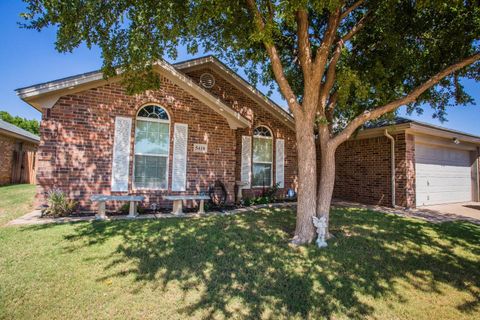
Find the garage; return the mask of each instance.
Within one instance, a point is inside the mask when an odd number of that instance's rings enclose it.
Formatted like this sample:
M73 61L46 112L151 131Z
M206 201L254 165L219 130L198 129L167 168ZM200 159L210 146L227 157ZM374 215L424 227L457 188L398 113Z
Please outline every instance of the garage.
M470 151L425 144L415 143L415 163L416 181L416 202L417 206L472 201L472 176L471 163L472 163Z

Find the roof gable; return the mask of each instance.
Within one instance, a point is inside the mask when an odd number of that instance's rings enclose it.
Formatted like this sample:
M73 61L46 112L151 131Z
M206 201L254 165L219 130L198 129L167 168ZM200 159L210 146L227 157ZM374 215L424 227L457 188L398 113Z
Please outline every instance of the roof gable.
M28 87L22 88L16 90L17 94L20 98L34 107L39 111L43 108L52 108L60 97L70 94L101 86L110 83L120 81L120 76L107 80L103 78L103 73L98 71L78 75ZM154 70L168 79L186 91L226 119L231 129L244 128L250 126L250 122L237 112L227 106L220 100L205 90L188 77L177 70L165 61L159 61L154 64Z
M258 90L235 72L219 60L213 56L208 56L199 58L177 63L173 65L175 68L184 72L192 71L204 68L210 68L224 79L266 110L268 112L294 130L295 129L294 118L284 109Z

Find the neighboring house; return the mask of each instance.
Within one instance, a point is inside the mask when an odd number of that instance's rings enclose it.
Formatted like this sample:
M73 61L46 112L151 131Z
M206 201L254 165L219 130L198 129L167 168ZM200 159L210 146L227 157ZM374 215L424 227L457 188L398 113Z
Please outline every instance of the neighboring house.
M359 202L392 206L394 201L396 206L409 207L458 202L479 201L479 173L480 137L408 119L398 118L391 122L385 122L361 131L354 137L339 147L336 154L336 182L333 197ZM391 140L386 136L385 129L394 139L394 159L392 159ZM392 166L396 170L392 179ZM394 187L391 181L395 181ZM395 194L394 200L391 194Z
M93 194L137 194L146 196L146 206L153 203L165 205L162 196L173 194L196 194L205 192L217 181L223 182L227 191L229 203L235 201L235 181L245 181L243 195L249 196L275 184L279 184L279 192L285 194L287 188L296 189L296 157L294 123L291 115L278 106L213 57L206 57L174 65L162 61L155 64L155 69L161 77L160 89L131 96L127 95L118 78L105 81L101 72L94 72L16 90L21 98L42 112L40 152L38 158L38 197L43 203L48 190L59 188L78 201L84 209L92 209L89 197Z
M161 197L168 194L196 194L205 192L217 181L221 181L227 190L229 203L235 201L236 187L242 181L244 196L252 196L275 184L279 184L279 193L284 195L288 189L297 189L297 161L294 120L290 114L263 95L214 57L209 56L172 65L162 61L155 64L154 68L161 77L161 88L132 96L127 95L118 78L106 81L101 72L92 72L16 90L19 96L42 113L40 150L38 158L38 199L44 202L46 193L53 188L62 189L71 197L79 201L84 209L93 209L88 199L93 194L139 194L147 196L146 204L167 204ZM445 202L478 200L478 160L480 137L407 120L400 120L393 125L366 129L342 145L337 152L335 197L358 202L391 205L394 187L395 205L407 207ZM391 159L391 140L384 135L386 128L395 141L395 159ZM393 160L395 169L394 186L391 173Z
M40 141L40 137L5 121L0 120L0 185L20 183L35 183L35 155Z

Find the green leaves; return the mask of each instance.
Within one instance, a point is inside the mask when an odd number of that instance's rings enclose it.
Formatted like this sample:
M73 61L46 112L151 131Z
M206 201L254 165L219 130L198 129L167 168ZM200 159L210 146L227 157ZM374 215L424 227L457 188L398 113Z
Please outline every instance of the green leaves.
M71 51L82 43L99 46L102 50L103 70L107 76L114 76L118 67L126 73L125 81L131 93L160 86L159 80L151 70L153 62L164 57L177 58L177 46L184 45L192 55L200 50L212 52L231 66L241 66L252 81L274 86L274 78L263 42L274 44L278 51L287 77L300 102L303 100L304 76L299 65L295 13L300 8L306 8L309 16L309 35L313 56L324 39L329 13L343 4L342 12L355 4L355 0L342 1L338 0L314 1L300 0L256 1L265 29L260 31L255 25L254 18L245 0L162 0L114 1L92 0L27 0L27 12L22 14L26 27L39 30L51 26L57 26L57 51ZM403 96L440 70L480 50L480 5L478 1L444 0L366 0L342 20L336 34L338 39L346 34L367 14L369 18L362 29L344 46L337 68L337 76L333 90L338 90L339 97L336 117L345 119ZM410 110L416 110L424 103L429 103L440 117L453 102L466 103L472 101L452 76L424 94ZM459 72L457 78L479 79L479 67L477 63ZM330 56L337 42L331 48Z
M18 127L37 135L39 135L39 121L35 120L30 120L16 116L15 117L9 114L8 112L4 111L0 111L0 119L4 121L12 124Z

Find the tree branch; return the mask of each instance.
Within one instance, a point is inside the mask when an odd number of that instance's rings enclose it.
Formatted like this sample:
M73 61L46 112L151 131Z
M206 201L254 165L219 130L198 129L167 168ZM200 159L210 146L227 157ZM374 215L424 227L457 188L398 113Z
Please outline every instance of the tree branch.
M364 27L366 21L368 16L369 16L368 13L361 18L355 26L353 26L351 30L345 35L340 39L344 41L342 42L346 42L348 41Z
M296 12L297 29L297 33L299 54L299 58L300 62L304 75L305 80L309 79L311 71L311 50L308 29L309 28L308 15L307 11L304 8Z
M321 108L325 108L327 98L335 82L336 70L336 66L338 61L340 57L343 46L343 40L340 40L336 47L332 57L329 62L324 84L321 86L319 103Z
M365 0L357 0L352 6L348 8L341 14L340 19L341 20L348 16L351 12L360 6L364 1Z
M266 49L270 59L272 67L273 72L280 89L286 100L293 113L298 109L299 109L299 105L296 96L293 91L288 81L287 81L282 63L276 48L273 43L264 39L262 41ZM265 25L260 12L255 1L256 0L246 0L250 10L254 17L254 22L256 26L259 31L264 32L265 30Z
M333 122L335 107L337 103L338 97L338 93L336 90L330 97L328 104L326 107L325 112L325 116L328 122L328 128L331 135L333 131Z
M339 25L340 9L336 9L335 11L330 14L329 19L323 40L320 46L317 50L313 69L313 73L322 80L330 49L332 45L336 35L338 26Z
M380 107L376 108L371 111L366 111L359 115L351 121L343 131L330 141L333 145L337 147L349 138L355 131L358 128L367 121L375 119L387 113L395 110L399 107L413 102L423 93L441 81L442 79L456 71L461 69L475 62L480 60L480 53L477 53L469 57L444 69L433 76L428 80L405 96Z
M323 72L325 69L325 65L327 61L328 55L329 52L336 35L338 26L340 13L340 9L333 11L328 18L327 30L325 31L325 35L322 42L317 50L317 53L315 58L314 73L316 74L321 73L321 77L323 77Z

